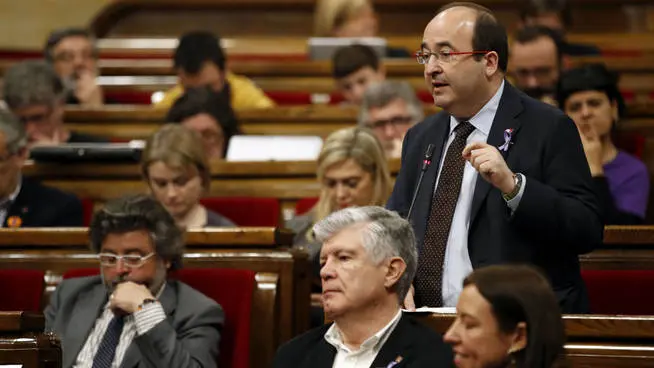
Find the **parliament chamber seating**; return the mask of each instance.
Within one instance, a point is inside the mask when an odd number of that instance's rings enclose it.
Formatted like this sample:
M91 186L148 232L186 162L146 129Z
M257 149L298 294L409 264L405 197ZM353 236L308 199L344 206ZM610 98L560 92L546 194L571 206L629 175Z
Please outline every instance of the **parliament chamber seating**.
M19 269L0 269L0 292L2 296L0 298L0 311L15 311L38 312L41 310L45 273L41 270Z
M184 257L184 268L178 272L171 274L217 300L224 300L225 312L232 315L233 325L233 353L230 359L240 368L244 358L243 341L249 332L250 367L263 367L269 365L277 347L308 328L310 297L310 266L305 252L289 249L293 234L281 229L263 228L222 228L209 230L188 231L186 235L187 248ZM97 257L88 249L88 237L86 229L0 229L0 270L40 270L42 286L44 278L46 287L40 289L43 296L42 306L47 305L50 294L63 277L76 277L96 274L99 267ZM251 310L247 311L245 291L253 289ZM239 331L247 315L249 319L250 331ZM231 278L226 287L216 281L221 275ZM254 281L246 279L254 274Z
M586 284L590 301L591 312L597 314L649 315L654 315L654 295L651 291L654 287L654 270L582 270L582 276Z
M233 368L250 368L250 355L260 353L250 349L251 334L257 332L260 327L253 325L252 321L260 311L253 308L253 296L255 289L257 275L254 271L239 269L195 268L184 268L169 274L169 278L180 280L214 300L222 306L225 316L225 324L221 332L219 367ZM63 279L95 275L99 274L99 268L76 269L69 270L63 274Z
M302 215L306 213L310 210L315 206L319 199L318 197L312 197L310 198L303 198L298 201L295 208L296 215Z

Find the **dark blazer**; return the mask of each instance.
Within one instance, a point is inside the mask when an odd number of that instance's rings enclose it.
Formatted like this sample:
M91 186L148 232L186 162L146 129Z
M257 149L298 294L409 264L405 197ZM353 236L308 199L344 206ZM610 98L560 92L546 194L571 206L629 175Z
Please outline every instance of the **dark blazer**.
M141 336L136 336L124 355L120 368L164 368L215 368L217 364L220 331L224 322L224 315L221 307L215 302L182 282L169 280L159 299L168 318ZM63 352L62 367L69 368L73 366L108 298L107 290L99 275L67 280L61 283L52 296L49 306L45 309L46 331L55 332L61 340Z
M10 207L4 222L3 226L8 228L7 221L14 216L20 218L21 227L79 227L83 226L83 211L81 202L75 195L67 193L55 188L45 186L34 180L23 176L20 192Z
M503 155L510 169L526 176L526 186L517 210L512 215L499 190L478 175L474 192L469 223L468 250L473 268L502 263L528 263L540 267L549 278L559 299L564 313L583 313L588 311L588 298L580 273L579 254L587 253L602 242L603 230L601 212L579 135L573 121L557 109L528 97L505 81L503 94L487 142L497 148L504 143L504 131L509 128L514 129L511 147ZM427 170L419 191L411 221L421 249L427 224L435 182L444 145L449 134L450 114L441 112L412 127L406 134L403 146L402 163L388 207L406 217L419 175L426 148L430 143L435 145L432 163Z
M400 368L406 367L415 368L453 367L453 356L452 349L444 343L441 335L404 314L372 363L371 368L385 368L399 356L403 357L401 362L393 367ZM306 332L280 347L274 359L273 368L331 368L336 355L336 349L325 340L324 335L332 325L331 323Z

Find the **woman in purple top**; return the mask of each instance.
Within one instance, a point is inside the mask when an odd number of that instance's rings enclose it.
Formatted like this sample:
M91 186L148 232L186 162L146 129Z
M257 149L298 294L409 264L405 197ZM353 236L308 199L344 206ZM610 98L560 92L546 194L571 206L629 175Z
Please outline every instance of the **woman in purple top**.
M592 176L603 207L606 224L639 224L644 222L649 192L649 176L645 164L637 158L616 148L612 138L617 123L624 114L625 105L617 85L617 77L601 64L593 64L569 70L561 75L557 93L558 104L575 122L579 130L583 146Z

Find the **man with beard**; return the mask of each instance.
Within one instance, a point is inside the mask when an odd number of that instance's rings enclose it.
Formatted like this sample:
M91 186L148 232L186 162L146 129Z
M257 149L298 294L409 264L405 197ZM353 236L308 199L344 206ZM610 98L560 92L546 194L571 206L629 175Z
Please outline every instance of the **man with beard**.
M159 202L145 195L138 195L121 198L107 203L104 209L95 214L89 229L91 248L98 254L101 275L65 280L55 291L45 312L46 330L56 333L61 340L63 348L62 367L123 368L168 367L216 367L220 334L224 319L221 307L215 302L183 283L166 279L167 272L180 268L184 247L181 230L176 227L173 219Z
M510 50L509 68L515 86L530 96L552 105L556 105L554 98L555 88L558 82L562 67L561 40L554 31L543 26L528 26L518 31L512 44Z
M86 107L101 107L105 102L103 91L96 81L99 74L97 64L98 52L95 40L89 31L81 28L67 28L54 31L49 35L44 48L45 59L53 66L57 74L61 78L66 90L66 104L75 104Z

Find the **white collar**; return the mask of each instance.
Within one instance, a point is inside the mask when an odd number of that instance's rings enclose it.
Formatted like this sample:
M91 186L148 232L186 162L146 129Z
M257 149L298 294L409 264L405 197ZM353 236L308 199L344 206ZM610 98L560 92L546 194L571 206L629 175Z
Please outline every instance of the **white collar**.
M505 81L502 81L501 85L493 96L482 108L478 113L468 120L476 129L488 136L496 113L498 109L502 94L504 89ZM454 130L454 128L460 123L453 115L450 118L450 135Z
M18 182L16 187L14 191L5 199L1 201L0 202L0 208L4 207L4 205L13 203L19 194L22 187L22 176L19 176Z
M401 308L393 319L384 327L372 336L365 340L357 351L366 351L372 349L379 351L399 322L399 321L402 316ZM348 352L352 352L343 341L341 332L336 323L333 323L331 327L327 331L324 336L326 341L337 349L341 349Z

